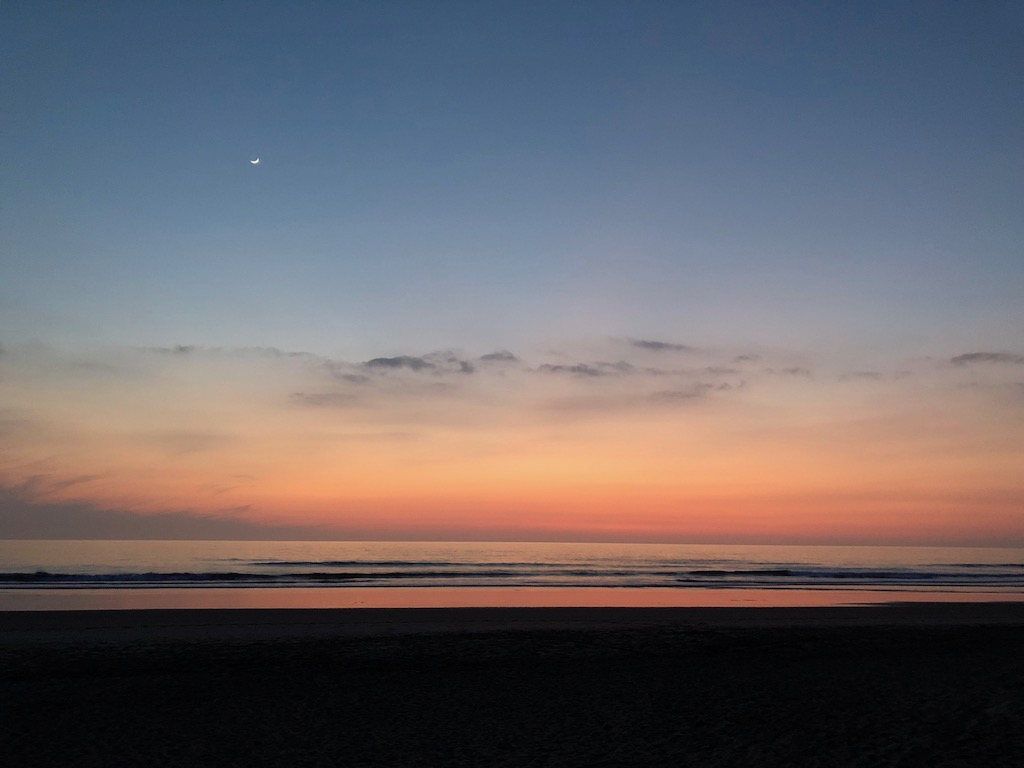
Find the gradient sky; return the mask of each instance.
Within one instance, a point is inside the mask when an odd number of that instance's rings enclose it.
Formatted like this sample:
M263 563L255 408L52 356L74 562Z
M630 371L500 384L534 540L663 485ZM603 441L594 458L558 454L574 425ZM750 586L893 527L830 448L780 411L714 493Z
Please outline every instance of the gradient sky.
M8 537L263 537L1024 544L1024 10L1013 2L800 3L568 2L173 2L75 3L7 0L0 8L0 535Z

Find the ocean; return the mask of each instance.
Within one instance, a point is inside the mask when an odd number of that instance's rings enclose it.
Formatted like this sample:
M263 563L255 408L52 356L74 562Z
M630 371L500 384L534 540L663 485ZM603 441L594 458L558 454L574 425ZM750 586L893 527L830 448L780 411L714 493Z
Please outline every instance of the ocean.
M410 607L568 605L812 605L919 600L1014 600L1024 598L1024 550L1007 548L685 545L566 543L167 541L9 541L0 541L0 610L203 607Z

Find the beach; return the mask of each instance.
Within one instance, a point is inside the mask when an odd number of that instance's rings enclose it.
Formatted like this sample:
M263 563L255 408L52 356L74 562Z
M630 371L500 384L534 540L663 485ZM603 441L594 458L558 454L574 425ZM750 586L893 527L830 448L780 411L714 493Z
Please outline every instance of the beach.
M825 608L207 610L0 612L0 752L11 766L223 765L354 766L797 766L1012 766L1024 757L1024 603L907 604Z

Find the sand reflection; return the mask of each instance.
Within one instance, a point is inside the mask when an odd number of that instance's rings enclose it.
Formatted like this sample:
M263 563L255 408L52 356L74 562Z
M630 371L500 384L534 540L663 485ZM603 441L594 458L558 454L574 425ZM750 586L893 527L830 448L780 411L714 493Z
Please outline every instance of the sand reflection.
M15 589L0 590L0 610L215 609L296 608L437 608L482 607L814 607L895 602L981 602L1011 599L1019 593L962 591L897 591L734 589L610 588L560 588L538 587L511 588L455 587L437 588L294 588L88 589L49 590Z

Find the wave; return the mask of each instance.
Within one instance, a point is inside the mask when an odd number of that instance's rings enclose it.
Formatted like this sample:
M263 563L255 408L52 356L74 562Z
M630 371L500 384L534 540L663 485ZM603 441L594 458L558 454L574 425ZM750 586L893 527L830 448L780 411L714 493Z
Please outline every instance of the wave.
M86 574L77 573L65 574L40 571L29 573L0 573L0 586L10 584L61 584L176 583L216 582L261 584L308 582L338 582L395 579L454 578L479 577L500 579L519 574L503 571L474 570L470 571L370 572L316 572L269 574L238 572L212 572L202 573L180 572L169 573L161 572Z
M249 565L260 567L442 567L452 565L451 563L442 561L410 561L388 560L379 561L353 560L280 561L275 560L267 560L263 561L248 561ZM483 565L515 565L513 564L497 563L495 564L480 564Z
M721 577L743 577L747 578L761 576L812 579L846 579L889 580L911 579L913 580L943 578L972 578L971 574L962 574L934 572L886 570L817 570L779 569L721 570L707 569L709 570L696 570L687 572L686 576Z
M811 587L856 583L860 586L993 586L1024 587L1024 570L1018 572L1007 565L972 571L956 566L944 565L940 571L923 568L892 569L811 567L731 570L710 569L692 570L679 576L679 581L694 586L734 585L757 586L783 583Z
M761 569L739 570L703 569L688 571L686 575L693 576L781 576L791 576L794 572L789 569Z
M168 571L65 573L42 570L27 572L0 572L0 588L106 588L187 587L396 586L575 586L598 586L698 588L888 589L996 587L1024 589L1024 568L1014 564L1002 565L972 564L884 568L842 567L808 564L751 563L749 568L693 567L700 562L674 563L662 561L590 563L450 563L441 561L351 560L308 561L266 561L244 561L251 570Z
M951 567L977 569L1019 569L1024 571L1024 563L955 563L951 564L931 564L931 567Z

